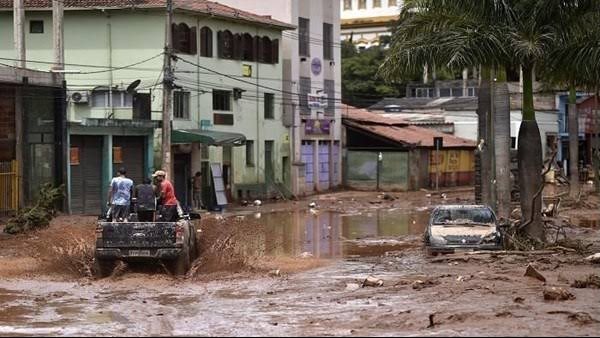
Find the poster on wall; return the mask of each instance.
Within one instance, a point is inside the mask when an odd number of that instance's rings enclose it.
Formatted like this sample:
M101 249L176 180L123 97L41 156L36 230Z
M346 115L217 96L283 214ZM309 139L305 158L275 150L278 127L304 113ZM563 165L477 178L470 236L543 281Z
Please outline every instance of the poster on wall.
M308 135L328 135L330 134L331 126L331 121L329 120L324 120L310 119L305 121L305 134Z

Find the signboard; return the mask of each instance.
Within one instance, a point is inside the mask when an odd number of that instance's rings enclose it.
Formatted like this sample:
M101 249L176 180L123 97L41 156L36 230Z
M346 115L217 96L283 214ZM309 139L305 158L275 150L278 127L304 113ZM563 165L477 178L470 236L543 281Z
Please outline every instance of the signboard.
M79 148L77 147L71 147L70 150L70 165L80 165Z
M225 188L222 171L220 163L211 163L211 169L213 180L215 195L218 206L223 206L228 204L227 198L225 192Z
M321 74L322 66L321 60L318 58L316 57L312 59L311 66L311 70L314 75L317 76Z
M247 64L243 64L242 73L243 76L246 77L252 77L252 66Z
M305 121L305 134L308 135L329 135L330 133L331 125L331 121L329 120L320 120L310 119Z
M320 109L324 108L326 104L325 102L325 98L323 95L317 94L308 94L308 104L309 108L314 109Z

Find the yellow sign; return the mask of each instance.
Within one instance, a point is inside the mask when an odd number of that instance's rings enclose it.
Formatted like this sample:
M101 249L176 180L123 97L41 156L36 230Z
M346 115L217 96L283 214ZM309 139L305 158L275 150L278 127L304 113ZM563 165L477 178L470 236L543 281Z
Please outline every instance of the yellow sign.
M242 75L245 77L252 77L252 66L247 64L243 64Z

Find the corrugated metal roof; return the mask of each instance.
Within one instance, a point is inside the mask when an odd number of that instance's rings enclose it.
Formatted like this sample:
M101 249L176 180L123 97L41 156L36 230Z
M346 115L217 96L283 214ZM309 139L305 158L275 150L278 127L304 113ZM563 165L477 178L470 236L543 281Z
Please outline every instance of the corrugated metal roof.
M206 15L208 15L257 24L271 26L281 29L295 29L294 25L275 20L268 16L264 16L241 10L212 1L202 0L173 0L174 9L184 10ZM63 0L66 9L70 9L121 8L166 8L166 0ZM25 8L48 9L52 7L52 0L25 0ZM0 9L13 9L13 0L0 0Z
M372 110L383 111L386 106L394 106L401 110L413 110L417 109L430 111L434 109L440 109L452 111L475 111L478 106L478 97L450 97L430 98L408 97L404 98L385 98L367 109Z
M400 118L394 117L389 117L383 116L379 114L370 112L368 110L355 107L349 105L343 104L342 107L342 115L344 119L369 123L388 125L409 125L406 121Z
M345 125L365 131L388 139L392 141L406 145L420 147L426 147L430 148L434 146L433 137L442 137L444 148L476 148L475 142L450 135L431 129L411 125L406 121L402 119L386 117L365 110L345 105L342 110L343 121Z

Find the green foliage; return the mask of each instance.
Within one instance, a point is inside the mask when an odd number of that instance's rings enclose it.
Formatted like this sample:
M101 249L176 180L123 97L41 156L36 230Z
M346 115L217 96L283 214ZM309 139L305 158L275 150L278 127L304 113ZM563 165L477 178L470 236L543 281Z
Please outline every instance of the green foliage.
M350 105L360 107L367 107L381 100L383 97L390 96L396 97L403 96L404 88L400 84L396 85L386 83L377 74L380 66L386 57L386 50L377 46L358 52L353 44L347 40L342 43L342 86L343 102Z
M18 211L17 215L13 218L9 220L4 230L5 233L14 234L25 232L34 229L48 226L51 219L56 215L55 204L64 197L64 186L54 187L50 183L43 185L39 192L38 199L34 205Z

